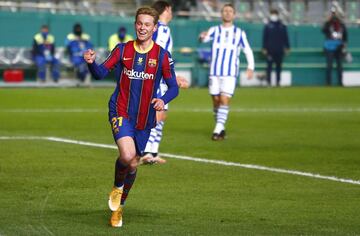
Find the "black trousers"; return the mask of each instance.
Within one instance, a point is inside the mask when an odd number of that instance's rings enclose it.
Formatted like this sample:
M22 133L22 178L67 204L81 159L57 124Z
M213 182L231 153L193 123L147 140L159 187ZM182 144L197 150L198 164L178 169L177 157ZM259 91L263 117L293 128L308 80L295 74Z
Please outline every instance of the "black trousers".
M266 78L269 85L271 84L271 75L273 63L275 63L276 77L276 85L279 86L281 79L282 64L283 58L283 54L281 53L277 54L268 54L267 57L267 61Z
M335 51L331 51L325 50L326 60L327 65L326 70L326 83L327 85L331 85L332 77L332 72L334 58L336 60L337 68L337 77L339 85L342 86L342 75L343 71L342 62L342 51L340 47L339 49Z

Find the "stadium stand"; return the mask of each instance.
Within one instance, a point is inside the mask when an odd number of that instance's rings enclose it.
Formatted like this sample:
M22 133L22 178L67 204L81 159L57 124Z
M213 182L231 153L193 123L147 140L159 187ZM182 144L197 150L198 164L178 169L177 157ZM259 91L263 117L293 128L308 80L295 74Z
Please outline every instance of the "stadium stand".
M305 20L305 2L301 1L293 1L295 2L290 2L290 12L291 14L292 22L297 25L301 23L304 18Z
M40 26L45 23L49 25L56 39L57 50L56 55L60 59L65 76L71 75L71 66L65 51L64 44L65 37L74 22L81 22L86 30L91 36L99 55L99 61L103 60L107 53L106 49L107 39L120 24L126 27L130 34L134 34L133 25L133 16L125 16L129 12L118 10L123 8L134 9L139 4L146 1L124 1L103 2L99 1L25 1L21 6L21 1L0 1L0 24L4 33L0 39L0 76L6 69L24 69L25 80L34 80L36 76L30 55L31 39ZM263 71L265 67L264 59L260 53L263 25L268 16L268 7L275 7L279 9L284 22L288 22L289 35L292 49L291 54L284 60L284 70L292 72L292 85L320 85L324 84L325 59L322 50L323 36L321 32L321 27L328 13L328 8L334 1L289 1L285 0L273 1L259 1L235 0L234 3L240 14L236 24L247 31L249 41L254 49L256 60L257 71ZM207 71L206 64L202 63L198 53L199 48L209 49L209 45L200 46L197 40L198 33L219 22L216 15L211 15L210 20L205 20L197 12L199 3L196 7L190 8L186 19L175 17L171 25L174 38L174 57L177 63L177 70L191 72L193 85L205 86L207 82ZM345 71L360 71L360 33L358 29L359 19L359 1L339 1L337 7L342 10L346 20L349 32L349 43L348 47L353 57L353 62L344 64ZM208 5L210 12L221 6L222 0ZM95 17L87 17L94 14ZM186 34L190 37L182 37ZM262 12L257 15L256 11ZM112 18L107 16L113 14ZM134 14L133 9L130 14ZM296 20L299 24L294 24ZM183 50L184 46L188 50ZM310 71L312 76L308 76Z

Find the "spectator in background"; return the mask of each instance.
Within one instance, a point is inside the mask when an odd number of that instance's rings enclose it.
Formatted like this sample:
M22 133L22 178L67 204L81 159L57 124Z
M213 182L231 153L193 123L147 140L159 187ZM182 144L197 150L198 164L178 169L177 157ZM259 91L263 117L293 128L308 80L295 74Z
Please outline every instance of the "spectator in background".
M49 29L47 25L41 26L41 31L34 36L32 53L33 59L37 67L38 73L38 77L42 83L46 81L46 66L51 65L52 78L56 82L58 82L60 75L59 61L54 57L55 49L55 39L53 35L49 34Z
M90 41L90 36L82 31L82 26L78 23L76 23L73 27L73 32L67 35L65 42L66 47L70 57L71 62L76 70L77 76L77 78L81 80L83 82L85 82L86 77L88 74L88 69L87 64L84 59L83 55L88 49L92 49L93 47L92 43Z
M276 85L278 86L280 85L281 77L282 63L284 55L288 53L290 49L290 46L288 36L287 27L283 24L279 18L279 14L277 10L273 9L270 12L270 21L265 26L263 32L263 46L262 51L265 56L267 61L266 78L268 85L271 85L271 78L272 66L275 62L276 72Z
M120 27L117 33L115 33L109 37L108 42L108 49L110 53L115 47L118 43L125 43L129 41L133 40L133 38L131 35L127 34L127 31L125 27Z
M329 19L325 23L322 30L325 36L324 49L324 53L325 51L327 65L326 70L326 81L327 85L331 85L331 81L332 67L333 61L335 58L337 65L337 72L338 82L341 87L342 85L342 74L343 70L342 65L342 53L346 46L347 40L347 32L346 28L344 24L336 13L336 10L333 6Z

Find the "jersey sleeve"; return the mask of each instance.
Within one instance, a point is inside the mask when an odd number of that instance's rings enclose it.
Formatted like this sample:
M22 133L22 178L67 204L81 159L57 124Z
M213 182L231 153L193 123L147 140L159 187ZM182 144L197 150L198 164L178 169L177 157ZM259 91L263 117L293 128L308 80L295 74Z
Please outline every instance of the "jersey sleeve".
M162 64L162 72L163 78L168 87L168 89L164 95L161 98L164 102L166 104L170 102L172 100L177 96L179 92L179 88L177 83L176 81L176 77L174 67L174 62L171 57L169 52L165 51L164 58Z
M215 33L216 27L211 27L207 32L207 33L206 37L201 41L205 43L212 41L214 39L215 35Z
M239 40L239 45L242 49L246 57L247 62L248 66L247 68L253 70L254 70L255 66L254 57L253 52L248 42L246 34L243 30L241 33L240 42Z
M118 44L118 46L114 48L107 58L102 64L98 65L95 62L91 64L88 64L88 67L90 72L95 79L100 80L104 78L108 73L108 72L112 70L120 60L121 52L120 46Z

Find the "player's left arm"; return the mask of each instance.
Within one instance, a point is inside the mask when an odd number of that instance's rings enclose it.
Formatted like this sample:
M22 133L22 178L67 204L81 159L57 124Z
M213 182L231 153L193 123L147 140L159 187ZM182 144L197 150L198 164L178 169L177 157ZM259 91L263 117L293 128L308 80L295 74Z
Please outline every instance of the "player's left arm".
M113 50L104 62L100 65L99 65L95 62L96 54L94 50L90 49L87 50L84 54L84 59L87 63L90 72L95 79L100 80L104 78L108 73L108 72L114 68L119 61L120 59L120 47L118 46L113 49Z
M253 77L254 70L255 68L255 64L253 52L247 39L246 34L243 30L242 32L241 38L240 42L241 41L240 45L246 57L247 63L247 68L246 75L247 73L247 78L250 79Z
M162 72L163 78L168 87L168 89L164 95L160 98L164 101L164 104L167 104L177 96L179 92L179 87L177 83L176 76L174 68L174 62L171 57L170 53L166 52L162 63Z

